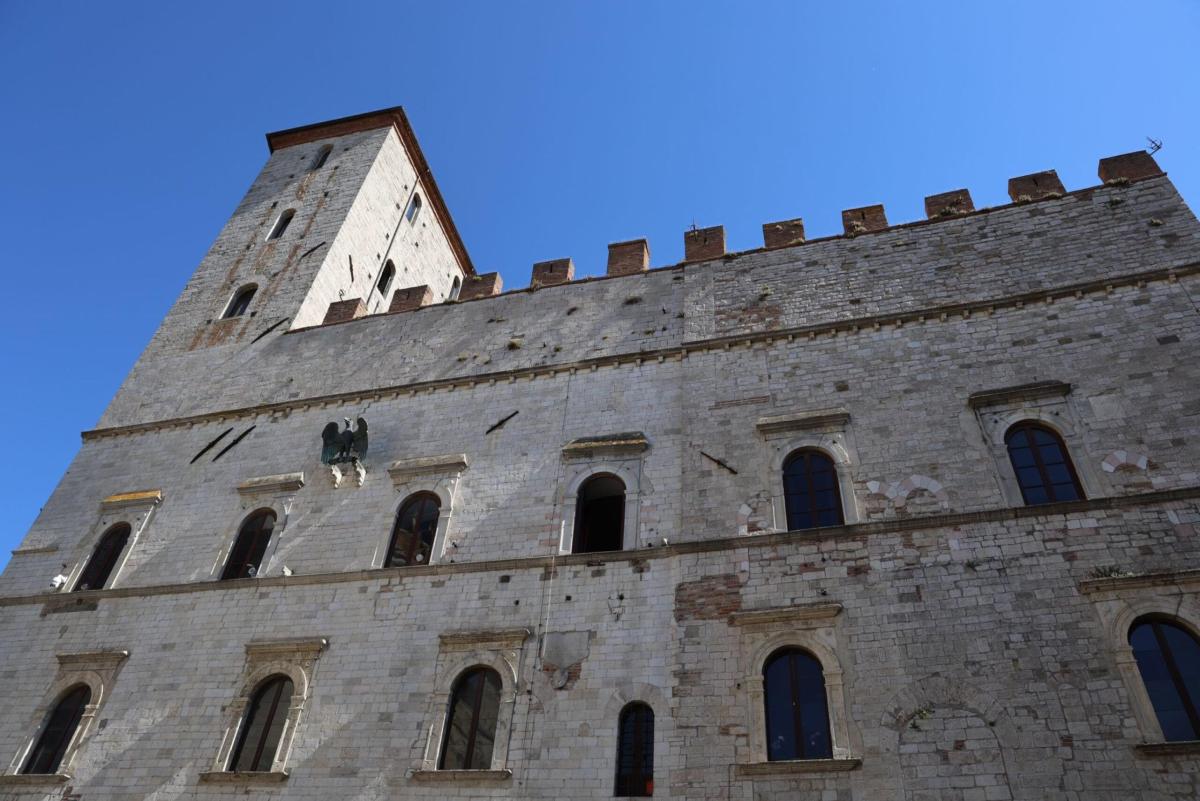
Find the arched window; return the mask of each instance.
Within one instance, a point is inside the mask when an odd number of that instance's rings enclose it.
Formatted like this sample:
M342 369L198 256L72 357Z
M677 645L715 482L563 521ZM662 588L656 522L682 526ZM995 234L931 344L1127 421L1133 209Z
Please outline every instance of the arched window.
M405 215L410 224L415 222L422 208L422 200L420 194L414 194L409 204Z
M295 215L295 209L286 209L279 217L275 223L268 237L268 240L274 240L280 238L286 230Z
M1187 741L1200 739L1200 643L1194 635L1177 624L1155 617L1137 619L1129 631L1129 642L1134 654L1141 677L1151 701L1166 741Z
M294 687L291 679L283 675L276 675L266 680L255 692L247 708L230 761L228 771L247 772L270 771L275 759L280 738L286 721Z
M502 683L499 674L489 668L476 666L458 677L451 694L438 770L490 770L499 712Z
M314 171L320 169L326 162L332 150L332 145L326 144L319 149L310 167L310 171Z
M396 518L384 566L389 567L428 564L431 555L439 517L440 505L438 497L432 493L424 492L411 496L402 504Z
M263 509L255 512L243 522L231 550L221 577L222 580L252 577L257 575L274 527L276 516L271 509Z
M461 279L456 275L453 280L450 292L448 298L450 300L458 300L460 295L461 287Z
M110 528L103 535L88 561L74 589L78 591L104 588L115 566L129 539L131 528L127 523L118 523Z
M652 709L644 702L631 702L622 709L619 720L616 778L614 795L628 797L649 797L653 795L653 762L654 716Z
M239 289L230 301L222 318L225 319L239 317L245 314L257 290L257 284L249 284Z
M396 271L392 261L388 260L380 274L377 283L377 290L386 298L387 293Z
M831 759L832 751L825 685L822 667L818 660L807 652L798 648L784 648L774 653L764 664L763 670L768 760Z
M824 452L813 449L802 449L791 453L783 464L784 493L788 530L794 531L819 527L841 525L844 521L837 473L833 460Z
M24 774L53 774L57 772L80 723L86 707L91 699L91 689L85 685L80 685L71 689L60 699L47 719L40 734L21 771Z
M584 553L622 550L623 542L625 487L622 481L613 475L601 474L587 479L581 486L578 493L573 539L573 553Z
M1026 506L1081 499L1084 494L1064 443L1057 433L1047 427L1031 421L1022 421L1011 427L1005 435L1007 450Z

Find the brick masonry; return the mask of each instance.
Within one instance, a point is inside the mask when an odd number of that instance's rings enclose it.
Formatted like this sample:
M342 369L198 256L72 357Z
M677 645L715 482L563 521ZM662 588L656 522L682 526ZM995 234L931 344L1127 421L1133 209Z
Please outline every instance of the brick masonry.
M655 710L655 797L671 799L1046 799L1112 801L1196 798L1197 753L1156 754L1108 617L1111 607L1191 616L1198 585L1183 576L1086 589L1099 573L1168 573L1200 568L1200 445L1197 362L1200 225L1164 176L1149 176L1006 207L735 255L711 231L689 232L686 264L502 294L489 276L464 280L460 303L449 303L453 254L401 216L416 179L391 133L366 130L335 139L336 176L307 179L325 202L303 244L335 243L318 268L261 240L272 203L291 202L316 142L277 150L71 465L0 578L0 770L30 742L62 654L129 651L72 766L69 791L89 800L202 797L611 799L618 712L627 701L644 700ZM846 711L845 757L835 766L798 773L757 764L752 693L758 650L805 633L837 659ZM327 637L280 784L207 784L244 679L247 644L265 639ZM420 770L445 704L445 671L491 654L486 642L525 629L516 642L504 776L426 781ZM1012 502L990 436L1006 414L1044 417L1063 427L1089 500L1029 510ZM809 443L838 449L847 527L787 533L779 514L781 457ZM623 476L631 506L625 552L600 555L562 553L578 481L595 471ZM136 511L105 499L148 488L162 490L108 590L53 593L50 577L76 573L104 529ZM418 490L443 496L444 535L428 566L381 569L397 507ZM279 522L257 579L215 581L239 521L262 506L277 509ZM319 458L323 426L360 415L371 423L364 481L334 480ZM291 266L241 328L214 339L208 320L249 277L276 258ZM369 275L398 240L413 252L393 291L427 285L433 303L418 314L388 315ZM967 400L977 392L1050 380L1069 385L1063 394L973 410ZM567 442L632 430L646 434L647 450L563 458ZM763 433L759 419L844 408L839 429ZM367 299L367 317L320 326L339 289ZM757 610L836 608L828 619L743 622ZM0 798L62 798L63 787L18 787L0 776ZM480 632L462 658L444 636L465 629Z

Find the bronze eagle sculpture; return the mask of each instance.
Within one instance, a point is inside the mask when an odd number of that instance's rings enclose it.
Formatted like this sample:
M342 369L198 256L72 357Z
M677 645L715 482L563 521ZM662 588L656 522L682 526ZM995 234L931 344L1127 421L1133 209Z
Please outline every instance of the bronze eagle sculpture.
M344 418L344 430L339 431L337 422L329 422L322 431L323 446L322 451L322 462L329 465L357 461L366 455L368 447L368 437L367 424L364 418L359 417L352 431L350 418Z

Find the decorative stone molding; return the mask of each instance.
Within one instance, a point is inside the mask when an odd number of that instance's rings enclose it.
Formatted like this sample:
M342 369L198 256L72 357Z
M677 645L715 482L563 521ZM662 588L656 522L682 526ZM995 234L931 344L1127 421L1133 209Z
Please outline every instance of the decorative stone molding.
M1123 467L1130 467L1144 471L1149 470L1149 460L1146 454L1130 451L1123 449L1118 449L1107 455L1101 462L1101 469L1107 472L1112 473Z
M1107 578L1087 579L1079 582L1078 588L1082 595L1104 592L1168 586L1190 587L1200 585L1200 569L1188 569L1190 570L1156 572Z
M140 507L157 505L162 499L162 491L158 489L120 493L109 496L101 501L101 509L106 512L110 512L127 507Z
M519 648L531 635L531 630L527 628L511 628L507 629L495 629L461 630L446 632L439 635L439 642L444 650L464 648Z
M1182 756L1193 757L1200 754L1200 740L1148 743L1142 743L1134 746L1135 755L1146 757L1163 757Z
M423 475L460 473L467 469L470 463L466 454L447 454L435 456L413 458L395 461L388 467L387 471L395 483L403 483L414 477Z
M569 457L564 453L564 459L567 463L559 506L561 510L559 554L563 556L572 554L579 492L583 484L592 477L605 474L617 477L625 486L622 552L635 550L652 543L640 541L640 520L642 500L652 489L642 467L642 455L645 450L631 447L623 452L611 452L606 459L593 452L582 450L576 451ZM615 552L586 554L593 559L602 559Z
M130 654L125 649L57 654L58 671L42 702L30 717L26 729L32 733L12 760L2 779L5 783L39 785L63 783L70 778L72 767L78 752L91 734L99 711L107 700L119 672ZM67 692L78 685L86 685L90 692L90 699L68 744L56 774L44 775L37 779L18 779L21 768L38 738L51 712Z
M728 621L731 626L775 626L788 624L801 628L830 625L829 621L840 614L843 608L842 604L835 602L827 602L735 612L729 616Z
M509 769L453 770L439 770L419 769L412 772L411 776L414 781L430 783L483 783L510 780L513 772Z
M983 391L971 394L968 398L968 404L973 410L993 406L1029 402L1049 398L1063 398L1071 391L1071 384L1059 381L1042 381L1017 386Z
M575 439L563 446L561 455L565 459L591 459L600 456L635 456L649 449L649 442L643 432L623 432L616 434Z
M735 764L735 774L736 778L784 777L797 774L806 774L850 771L860 768L863 761L859 758L837 758L829 759L783 760Z
M236 698L226 706L226 728L211 769L199 775L202 782L227 783L277 783L287 779L286 765L305 705L309 697L317 659L329 645L325 637L307 637L249 642L245 645L246 661L241 688ZM266 771L245 772L227 770L251 698L264 681L275 675L285 675L292 681L293 687L285 722L270 769Z
M850 420L850 412L841 408L829 409L762 417L756 423L756 429L764 436L774 434L802 431L835 431L843 429Z
M60 785L70 781L72 777L68 774L63 773L45 774L24 774L15 773L11 774L0 774L0 786L19 787L47 787Z
M872 494L883 496L899 508L904 506L909 495L918 489L923 489L928 491L944 505L949 504L949 497L943 485L935 479L927 476L914 474L900 481L887 484L877 481L868 481L866 485L868 490Z
M303 471L284 474L265 476L248 479L237 486L238 493L245 497L266 494L281 494L294 493L303 487L305 482Z

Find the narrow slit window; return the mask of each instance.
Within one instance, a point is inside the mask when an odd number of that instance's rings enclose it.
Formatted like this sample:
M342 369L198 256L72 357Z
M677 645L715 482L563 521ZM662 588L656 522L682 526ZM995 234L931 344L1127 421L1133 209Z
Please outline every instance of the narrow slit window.
M1005 435L1007 449L1025 504L1029 506L1082 499L1084 494L1064 442L1058 434L1048 427L1029 421L1024 421L1014 425Z
M1166 742L1200 740L1200 641L1189 631L1171 621L1154 617L1138 619L1130 629L1129 642L1134 654L1139 672Z
M222 580L255 577L258 573L275 525L276 515L272 510L264 509L251 514L243 523L234 542L221 577Z
M222 318L225 319L240 317L246 313L250 305L257 290L257 284L249 284L239 289L231 299Z
M426 492L412 496L402 504L396 518L384 567L391 567L428 564L431 555L439 517L440 503L436 495Z
M409 204L405 214L407 220L410 224L414 224L422 208L422 200L420 194L414 194Z
M272 228L267 240L275 240L280 238L285 232L295 215L295 209L286 209L279 217Z
M106 531L91 555L74 589L78 591L93 589L103 589L110 578L120 556L125 548L131 533L131 527L126 523L118 523Z
M499 674L490 668L477 667L465 672L454 684L447 713L439 770L490 770L498 723L502 683Z
M278 675L266 680L255 692L247 708L235 748L229 764L229 772L269 772L277 755L278 745L286 723L294 687L292 680L286 676Z
M618 725L617 769L614 795L621 797L651 797L653 793L653 762L654 716L652 709L643 702L630 702L621 712Z
M807 652L798 648L784 648L774 653L764 665L763 672L768 760L827 759L832 758L832 749L825 686L822 667L818 660Z
M783 471L784 493L788 530L795 531L827 526L842 525L844 521L839 483L835 465L832 459L822 451L811 449L802 449L791 454L784 463Z
M332 145L327 144L321 147L316 154L310 167L310 171L315 171L323 167L332 151Z
M582 484L578 492L573 540L573 553L620 551L623 545L625 490L623 482L615 476L602 474L590 478Z
M459 299L461 288L461 279L456 276L453 280L448 299L452 301Z
M57 773L80 724L86 707L91 700L91 689L85 685L79 685L69 690L58 702L46 720L36 742L20 772L24 774L53 774Z
M393 262L389 259L380 274L377 284L377 289L379 293L385 297L385 299L396 272Z

